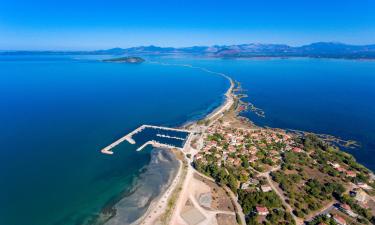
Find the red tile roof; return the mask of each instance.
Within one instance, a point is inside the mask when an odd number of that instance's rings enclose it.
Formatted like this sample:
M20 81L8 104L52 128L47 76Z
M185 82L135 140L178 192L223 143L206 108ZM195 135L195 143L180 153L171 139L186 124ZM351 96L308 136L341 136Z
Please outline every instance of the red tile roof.
M340 205L341 207L342 208L346 210L351 210L351 207L347 204L342 204Z
M346 223L345 219L338 215L334 215L333 217L335 221L336 221L340 224L344 224L342 225L346 224Z
M259 213L269 213L268 209L266 207L260 206L256 206L256 211Z

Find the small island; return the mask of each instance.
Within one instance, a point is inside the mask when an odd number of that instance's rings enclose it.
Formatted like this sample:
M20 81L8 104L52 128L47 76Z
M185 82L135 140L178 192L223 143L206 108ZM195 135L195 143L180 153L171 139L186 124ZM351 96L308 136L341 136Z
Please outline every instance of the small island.
M101 60L104 62L111 62L124 63L137 64L141 63L145 61L143 58L139 57L133 57L127 56L129 57L121 57L117 58L107 59Z

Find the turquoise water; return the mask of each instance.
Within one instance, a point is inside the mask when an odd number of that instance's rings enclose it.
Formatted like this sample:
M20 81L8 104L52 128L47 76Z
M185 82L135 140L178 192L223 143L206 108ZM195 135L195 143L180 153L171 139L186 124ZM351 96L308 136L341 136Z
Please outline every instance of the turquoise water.
M374 171L375 169L375 61L344 60L334 59L318 59L302 58L280 59L272 59L193 59L188 62L194 65L206 67L213 70L223 72L241 82L249 97L246 99L265 111L267 117L263 118L256 116L253 112L243 114L259 125L264 126L295 129L334 135L346 139L352 139L358 141L362 146L357 149L344 149L356 157L358 161ZM186 59L168 59L169 61L186 63Z
M147 63L136 65L104 63L85 58L77 60L67 56L35 56L31 57L0 57L0 122L1 126L0 137L0 224L9 225L89 224L101 211L106 206L131 186L141 169L150 163L150 148L140 152L134 150L139 146L123 143L117 147L113 156L101 154L99 150L142 124L173 126L181 124L189 120L200 118L222 102L222 95L230 85L224 78L193 69Z

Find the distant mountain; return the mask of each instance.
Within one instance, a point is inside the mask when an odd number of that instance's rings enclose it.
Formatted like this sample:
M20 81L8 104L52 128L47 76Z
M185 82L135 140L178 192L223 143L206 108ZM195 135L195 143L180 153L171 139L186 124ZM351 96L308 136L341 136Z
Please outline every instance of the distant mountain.
M352 58L375 58L375 45L361 45L363 46L355 45L349 45L341 43L325 42L319 42L317 43L312 43L312 44L299 47L298 50L300 54L305 54L330 57L338 57L342 56Z
M128 48L114 48L105 50L87 51L0 51L0 55L40 54L68 54L81 55L85 54L98 55L130 55L134 56L149 55L177 55L181 54L188 55L196 55L210 57L224 57L228 58L239 57L306 57L339 58L368 59L375 59L375 45L351 45L333 42L319 42L297 47L294 47L282 44L261 44L257 43L234 45L197 46L178 48L171 47L143 46Z

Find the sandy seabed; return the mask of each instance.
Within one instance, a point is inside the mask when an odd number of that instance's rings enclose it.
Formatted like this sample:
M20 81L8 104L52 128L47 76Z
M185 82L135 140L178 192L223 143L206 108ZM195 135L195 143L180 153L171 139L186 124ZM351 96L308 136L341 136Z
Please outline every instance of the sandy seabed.
M131 224L144 215L147 211L153 201L154 201L166 191L178 171L179 166L179 162L171 151L167 149L156 148L151 151L151 161L137 180L131 192L114 205L115 215L106 222L105 225Z

